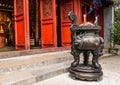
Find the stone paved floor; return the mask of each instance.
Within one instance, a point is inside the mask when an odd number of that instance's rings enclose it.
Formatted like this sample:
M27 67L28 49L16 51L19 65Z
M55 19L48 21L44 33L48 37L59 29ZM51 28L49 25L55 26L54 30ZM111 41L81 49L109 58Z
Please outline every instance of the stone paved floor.
M102 80L98 82L94 81L89 81L91 82L86 81L74 80L69 77L69 73L66 73L52 78L39 82L33 85L120 85L120 55L116 55L118 56L107 57L100 60L100 63L102 67L104 75L103 74L103 78Z

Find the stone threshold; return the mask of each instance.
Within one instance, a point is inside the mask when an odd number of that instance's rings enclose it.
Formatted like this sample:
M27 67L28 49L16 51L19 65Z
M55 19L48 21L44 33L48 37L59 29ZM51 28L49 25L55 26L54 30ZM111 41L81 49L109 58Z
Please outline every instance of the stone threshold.
M70 50L70 46L66 47L56 47L50 48L36 49L23 50L15 51L10 51L4 52L0 52L0 59L9 58L21 56L30 55L39 54L46 53L50 52L48 53L53 52L57 52L61 51Z

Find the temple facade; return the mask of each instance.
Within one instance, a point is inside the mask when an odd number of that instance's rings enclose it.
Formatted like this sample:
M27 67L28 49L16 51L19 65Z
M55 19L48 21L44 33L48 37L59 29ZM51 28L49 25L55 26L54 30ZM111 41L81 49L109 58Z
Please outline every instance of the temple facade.
M11 46L15 48L17 50L27 50L33 48L41 48L60 47L65 47L70 46L71 38L70 33L70 29L71 22L68 18L68 14L70 11L74 11L77 16L77 24L79 24L83 23L83 15L88 13L90 11L91 3L92 0L0 0L0 49ZM87 21L93 23L94 23L96 15L97 16L99 16L98 22L101 27L100 36L103 36L101 37L105 38L105 42L108 43L109 41L109 36L108 38L109 33L106 31L109 31L108 27L112 22L112 17L111 19L112 13L112 7L110 6L100 8L97 12L93 10L87 17ZM106 9L109 9L109 13L107 13L108 10ZM107 26L106 24L107 22Z

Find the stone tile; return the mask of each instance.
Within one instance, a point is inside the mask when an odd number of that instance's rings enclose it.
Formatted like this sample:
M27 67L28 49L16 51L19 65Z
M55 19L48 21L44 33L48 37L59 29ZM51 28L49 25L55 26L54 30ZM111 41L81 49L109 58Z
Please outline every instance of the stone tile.
M120 75L120 74L117 74L113 72L105 71L104 70L104 75L102 80L98 82L96 81L88 81L74 80L69 77L69 73L66 73L52 78L45 80L42 81L36 84L33 85L57 85L55 84L60 85L120 85L120 79L119 81Z
M115 55L117 56L112 56L101 59L100 60L101 66L102 64L103 71L104 75L103 73L103 78L102 80L98 82L99 81L87 81L75 80L70 77L69 78L69 73L66 73L52 78L45 80L42 81L35 84L33 85L120 85L120 55Z

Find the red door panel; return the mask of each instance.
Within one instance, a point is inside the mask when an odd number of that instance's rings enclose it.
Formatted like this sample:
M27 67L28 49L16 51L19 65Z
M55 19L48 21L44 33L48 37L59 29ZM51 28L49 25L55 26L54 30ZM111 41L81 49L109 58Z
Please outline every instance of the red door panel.
M28 0L14 0L14 13L15 27L15 47L17 50L28 49L29 49L30 45L29 44L29 13L28 8L29 4L28 6Z
M70 46L71 39L70 34L70 28L71 22L68 18L68 13L73 10L73 4L72 0L65 0L63 1L61 0L60 6L61 20L61 39L62 37L61 41L62 39L61 43L62 41L62 46Z
M52 29L53 31L52 27L53 29L53 24L46 24L48 25L43 25L43 29L45 29L41 32L43 33L43 37L44 37L42 41L44 41L41 43L48 44L52 45L54 41L52 40L55 40L51 38L53 38L53 34Z
M56 36L57 38L56 33L56 0L40 0L40 14L41 18L40 16L41 26L41 34L42 48L55 47L57 46L57 41Z

